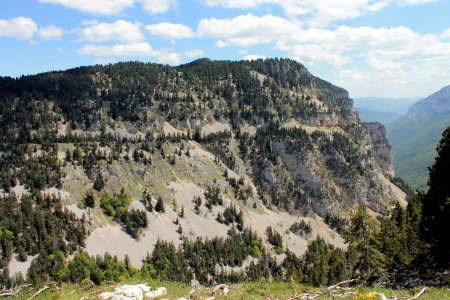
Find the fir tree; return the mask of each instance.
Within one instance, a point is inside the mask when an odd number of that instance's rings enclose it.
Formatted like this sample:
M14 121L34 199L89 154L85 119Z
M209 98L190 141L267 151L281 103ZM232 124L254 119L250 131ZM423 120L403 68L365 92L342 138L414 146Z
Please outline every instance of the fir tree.
M155 206L155 211L160 213L164 213L165 211L165 206L163 201L161 197L158 197L157 202Z
M84 203L86 207L93 208L95 207L95 198L92 191L93 190L89 190L86 194L85 198L84 199Z
M422 216L422 231L424 239L431 245L433 253L440 258L442 263L446 264L450 263L450 240L448 232L450 225L450 186L449 182L450 174L450 127L446 127L448 128L443 132L442 137L437 147L437 156L434 164L430 169L428 182L429 190L424 196L422 201L423 205Z
M100 191L104 188L105 184L105 182L101 173L99 173L94 182L93 187L95 190Z
M353 214L351 220L351 224L348 232L345 237L349 244L348 251L348 255L351 263L355 270L361 274L363 278L368 278L372 275L383 269L385 260L384 254L379 251L380 246L377 238L377 234L379 230L379 226L374 218L370 216L365 207L359 207Z

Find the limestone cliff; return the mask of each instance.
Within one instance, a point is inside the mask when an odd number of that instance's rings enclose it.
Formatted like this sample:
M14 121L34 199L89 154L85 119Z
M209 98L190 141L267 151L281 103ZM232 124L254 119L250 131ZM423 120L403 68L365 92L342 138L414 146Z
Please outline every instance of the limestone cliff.
M378 164L381 167L382 171L388 174L393 177L395 176L393 159L392 155L391 148L387 139L386 128L382 124L374 122L369 123L363 123L364 128L367 132L367 139L366 143L367 147L372 153Z

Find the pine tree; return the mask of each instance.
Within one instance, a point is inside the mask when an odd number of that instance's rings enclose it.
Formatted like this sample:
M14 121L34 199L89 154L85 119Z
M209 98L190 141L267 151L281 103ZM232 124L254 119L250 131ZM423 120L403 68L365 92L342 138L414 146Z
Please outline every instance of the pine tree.
M143 196L143 202L146 208L149 212L152 212L153 210L152 198L151 198L150 194L147 193L147 191L144 191Z
M349 243L348 254L355 271L359 271L364 278L368 278L372 275L383 269L384 265L385 257L379 250L380 246L377 238L377 234L379 230L379 227L375 219L369 215L365 207L359 207L354 213L351 219L351 224L348 232L345 237L347 242Z
M95 199L92 190L91 190L89 191L88 191L84 199L84 203L86 207L93 208L95 207Z
M448 232L450 225L450 186L449 182L450 174L450 125L443 133L442 138L437 147L437 156L434 164L430 169L428 185L429 185L429 190L424 196L422 201L423 205L422 216L422 234L426 241L431 245L433 253L445 264L450 263L450 240Z
M410 256L413 258L418 257L425 249L424 243L421 239L420 232L421 228L422 214L422 204L423 192L419 192L412 197L407 207L408 225L407 242Z
M105 184L105 182L101 173L99 173L94 182L93 187L95 190L100 191L104 188Z
M66 153L65 158L67 162L71 162L72 160L72 154L70 150L68 148L65 153Z
M161 197L159 197L155 206L155 211L158 212L163 213L165 212L165 208L164 203Z

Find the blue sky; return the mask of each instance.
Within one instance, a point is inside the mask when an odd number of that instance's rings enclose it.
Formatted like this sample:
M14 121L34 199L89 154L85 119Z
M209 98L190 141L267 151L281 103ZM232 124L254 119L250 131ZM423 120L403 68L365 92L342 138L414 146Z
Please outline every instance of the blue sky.
M0 5L0 76L13 76L65 69L82 65L103 64L120 61L135 60L176 65L188 62L200 57L235 60L276 57L288 57L301 62L314 74L349 90L351 97L372 96L404 98L426 96L450 83L450 1L445 0L203 0L1 0Z

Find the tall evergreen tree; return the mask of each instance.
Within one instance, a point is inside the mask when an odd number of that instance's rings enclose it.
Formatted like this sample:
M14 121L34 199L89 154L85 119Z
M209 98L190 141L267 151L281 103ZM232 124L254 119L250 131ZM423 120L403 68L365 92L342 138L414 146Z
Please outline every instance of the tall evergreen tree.
M430 169L428 185L429 189L422 199L423 204L422 225L422 231L424 239L430 243L433 253L440 258L442 263L446 264L450 263L450 240L448 232L450 225L450 186L449 182L450 176L450 126L443 133L442 138L437 147L437 156L434 164Z
M155 211L162 213L166 212L165 211L165 208L164 203L161 197L158 197L157 202L155 206Z
M385 258L382 252L380 252L380 245L377 239L377 234L379 230L379 226L375 219L368 213L366 208L361 206L354 213L351 219L351 224L348 232L346 235L346 239L349 244L348 250L348 254L350 262L353 266L355 272L360 274L364 278L368 278L375 273L384 267Z

